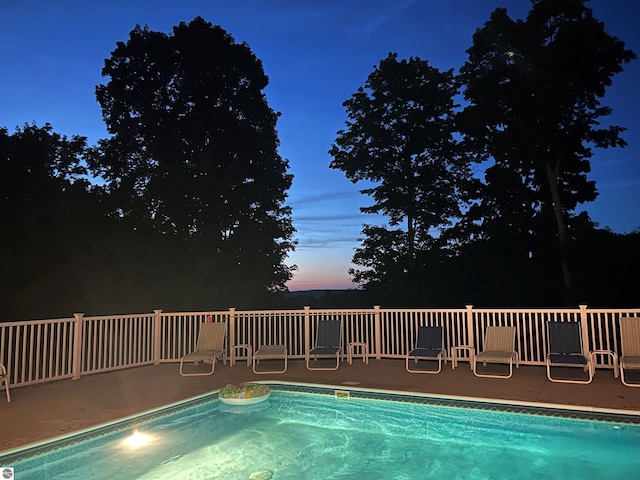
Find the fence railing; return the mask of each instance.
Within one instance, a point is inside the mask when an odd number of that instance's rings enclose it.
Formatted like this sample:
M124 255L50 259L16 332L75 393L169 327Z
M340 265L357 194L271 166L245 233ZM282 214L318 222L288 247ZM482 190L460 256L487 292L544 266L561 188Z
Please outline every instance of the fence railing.
M477 309L470 306L457 309L385 309L377 306L371 309L321 309L236 311L232 308L226 311L168 313L157 309L153 313L88 317L76 313L72 318L0 323L0 362L7 367L10 385L23 386L107 371L164 362L177 362L184 355L194 350L201 323L210 322L227 322L227 346L250 345L254 351L262 344L286 344L289 359L301 359L313 344L318 321L325 319L338 319L342 320L343 344L366 343L366 354L372 358L404 358L414 345L419 325L443 326L445 348L450 356L453 346L468 345L482 351L484 335L487 326L516 326L516 345L522 364L544 365L547 348L546 321L581 322L585 352L599 350L620 353L619 318L624 317L640 317L640 309L590 309L585 306L574 309ZM610 355L598 355L597 367L613 368ZM245 349L239 349L239 354L246 355Z

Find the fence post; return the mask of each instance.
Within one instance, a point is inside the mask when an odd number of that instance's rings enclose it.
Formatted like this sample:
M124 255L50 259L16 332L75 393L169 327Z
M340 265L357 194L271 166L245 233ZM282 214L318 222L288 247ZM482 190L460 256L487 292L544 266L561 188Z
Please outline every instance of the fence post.
M467 328L467 332L468 338L467 345L474 348L476 347L475 342L475 337L473 317L473 305L465 305L466 311Z
M160 363L161 353L161 317L162 309L155 309L154 311L153 336L153 355L154 365L158 365Z
M381 360L381 347L382 343L381 334L381 314L379 305L375 305L374 308L375 311L374 316L374 353L377 360Z
M229 308L229 313L228 332L229 338L227 348L228 352L232 352L232 348L235 344L235 329L236 331L235 324L235 307L231 307L233 308Z
M73 372L73 380L79 379L81 375L82 365L82 345L83 341L82 334L82 328L84 313L74 313L74 337L72 366Z
M305 331L304 346L305 348L304 353L306 359L307 353L310 349L310 333L311 329L310 310L310 306L304 306L305 316Z
M587 311L587 305L579 305L580 313L580 317L582 336L582 341L583 351L585 355L589 355L590 349L588 340L589 336L589 331ZM592 366L595 368L595 365Z

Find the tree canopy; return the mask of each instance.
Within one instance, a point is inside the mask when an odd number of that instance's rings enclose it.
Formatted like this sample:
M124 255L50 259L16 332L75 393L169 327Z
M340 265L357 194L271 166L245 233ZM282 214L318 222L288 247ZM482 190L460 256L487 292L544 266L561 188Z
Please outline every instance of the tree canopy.
M454 96L458 93L453 71L442 72L420 59L398 60L396 54L389 54L369 76L364 85L344 103L349 118L346 130L340 130L330 153L333 157L330 167L344 171L346 176L353 182L366 181L374 186L362 189L361 193L370 195L374 201L373 205L360 208L365 213L382 213L388 216L391 226L404 225L404 229L387 232L385 227L365 226L363 246L355 254L353 262L368 269L353 273L357 280L381 281L385 277L407 273L417 268L417 259L424 251L439 245L444 237L433 232L449 227L461 216L471 176L468 162L461 154L454 136Z
M155 308L174 309L253 308L270 303L271 293L282 291L295 266L285 265L286 256L295 246L290 208L285 203L292 180L287 161L278 154L277 115L269 106L263 92L269 81L260 62L245 43L237 45L226 31L197 17L191 22L178 24L169 35L136 25L126 42L118 42L102 72L109 80L95 89L110 136L89 147L83 137L68 138L54 132L51 126L26 125L12 134L0 128L0 211L5 227L1 231L3 268L0 319L35 318L83 311L90 314L148 311Z
M24 311L36 311L41 314L46 313L38 307L47 305L54 312L65 292L75 290L81 277L67 275L69 263L83 246L77 244L84 219L95 214L97 205L89 195L89 184L81 178L85 172L81 162L87 139L79 136L68 138L53 131L52 125L46 124L41 127L26 124L10 134L6 128L0 128L0 215L3 223L0 232L0 263L2 267L0 278L0 316L4 313L19 314Z
M602 22L595 19L583 0L542 0L534 2L526 20L511 20L503 8L496 9L487 23L474 34L472 47L468 49L469 59L460 70L459 78L463 84L464 97L468 104L459 116L459 125L467 140L480 159L494 161L485 174L487 188L480 207L473 212L483 221L485 233L496 227L516 234L523 243L525 256L536 250L527 237L551 235L557 238L565 288L570 296L572 287L568 245L577 230L590 222L585 215L577 216L573 213L578 205L595 199L597 195L595 183L587 177L594 148L623 147L627 144L621 136L625 128L618 126L600 127L600 119L610 114L612 109L600 103L613 76L622 71L622 65L637 57L620 40L606 33Z
M581 296L571 279L585 259L576 258L578 239L583 250L585 237L593 239L594 226L586 213L576 213L577 206L597 198L596 183L588 178L593 148L624 147L623 127L600 125L612 109L600 103L614 75L622 71L622 66L637 57L622 41L606 33L603 23L595 19L585 0L534 0L526 20L511 20L505 8L497 8L483 27L477 29L465 63L457 74L438 72L422 60L398 61L395 53L388 56L344 105L347 111L346 129L339 131L331 152L331 168L340 168L351 181L368 181L373 185L360 191L373 197L375 205L361 208L362 212L387 214L391 226L407 221L406 231L390 230L385 226L364 225L362 244L352 259L365 269L351 271L354 281L368 288L393 287L393 291L419 289L415 297L437 302L451 297L446 290L458 289L457 303L479 299L495 303L508 299L515 304L574 302ZM471 159L486 170L478 185L469 179ZM459 87L464 101L460 109L454 102ZM418 267L408 276L408 258ZM466 289L459 286L470 276L474 279Z
M113 214L126 218L134 224L149 224L157 234L177 238L192 252L192 259L184 258L192 270L203 275L203 281L213 282L224 271L224 285L272 289L282 289L291 276L291 269L282 263L294 245L291 239L294 231L289 208L284 203L293 178L288 172L288 162L278 154L277 115L268 105L263 90L269 83L261 64L246 44L237 44L226 31L197 17L189 23L181 22L170 35L137 26L126 43L120 42L105 63L103 75L110 78L109 83L98 85L96 92L111 138L101 142L89 165L106 181L105 189L114 200Z

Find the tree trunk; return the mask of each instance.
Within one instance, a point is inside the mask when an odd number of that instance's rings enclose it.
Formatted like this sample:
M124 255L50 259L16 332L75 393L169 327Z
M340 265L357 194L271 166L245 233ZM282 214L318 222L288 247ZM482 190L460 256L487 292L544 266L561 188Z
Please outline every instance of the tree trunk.
M558 157L555 168L550 159L545 160L545 167L549 183L550 190L554 207L554 212L558 231L558 235L560 246L560 257L563 275L566 302L569 307L576 306L573 296L573 281L570 268L568 256L569 248L569 236L558 188L558 179L559 169L561 162L561 156Z
M415 227L413 221L413 216L409 214L407 217L407 240L408 264L411 264L413 262L415 255Z

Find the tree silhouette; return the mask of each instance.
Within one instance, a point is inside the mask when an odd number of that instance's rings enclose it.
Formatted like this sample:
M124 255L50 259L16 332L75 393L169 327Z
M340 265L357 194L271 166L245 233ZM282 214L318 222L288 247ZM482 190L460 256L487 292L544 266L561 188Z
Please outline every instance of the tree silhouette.
M457 89L452 71L442 72L417 58L399 61L396 54L389 54L369 76L364 85L344 103L348 114L347 128L340 131L329 153L334 157L329 167L341 170L353 182L368 181L371 185L360 192L372 196L374 204L360 209L366 213L382 213L388 216L391 226L404 225L404 229L390 230L365 224L363 245L354 256L353 263L366 267L363 271L351 270L356 282L369 283L404 275L421 268L419 258L422 252L443 244L441 231L452 225L462 214L461 209L471 176L468 163L460 153L454 134L453 114Z
M90 199L88 182L82 179L84 171L81 162L86 145L85 138L77 136L68 138L55 132L50 124L39 127L33 124L16 129L11 135L6 128L0 128L0 214L3 226L0 230L0 263L2 267L0 278L0 318L22 318L28 315L54 315L60 311L59 306L66 301L75 289L80 278L69 275L69 263L81 246L76 242L84 219L97 215L97 204Z
M481 206L472 211L482 222L484 233L508 239L519 246L520 256L529 257L554 241L558 242L563 281L569 303L574 303L569 251L572 234L591 223L586 215L578 216L573 213L577 205L594 200L597 195L595 183L587 179L593 148L622 147L626 145L620 135L625 129L617 126L599 127L600 118L609 114L611 109L599 103L613 76L622 71L622 65L637 57L620 40L606 33L603 24L595 19L583 0L536 0L525 21L512 21L503 8L496 9L487 23L473 35L473 45L468 51L469 59L460 70L460 78L464 86L464 97L469 103L459 117L459 124L469 143L482 157L494 161L485 178L487 186Z
M111 80L96 87L96 93L111 138L101 141L90 163L92 170L106 181L105 190L111 199L113 215L127 219L134 226L150 225L158 235L175 238L181 253L172 259L172 266L186 269L185 273L203 284L230 292L284 289L293 269L282 262L294 246L290 208L284 204L293 177L288 172L288 162L277 153L278 141L276 129L277 114L268 106L263 90L269 83L261 64L246 44L236 44L228 32L197 17L189 23L181 22L169 35L138 26L131 31L127 43L119 42L104 66L102 74Z

